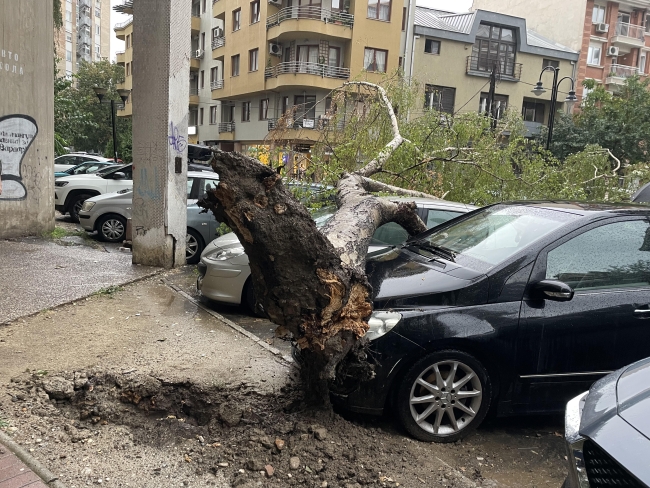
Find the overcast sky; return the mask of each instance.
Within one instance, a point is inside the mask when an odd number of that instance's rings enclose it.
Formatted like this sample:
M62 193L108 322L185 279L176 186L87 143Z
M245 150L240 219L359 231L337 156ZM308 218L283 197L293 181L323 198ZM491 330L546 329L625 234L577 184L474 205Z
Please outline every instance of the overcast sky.
M457 12L461 12L468 11L472 5L472 0L417 0L418 5L421 5L426 7ZM124 42L116 38L113 31L111 33L110 48L111 58L110 56L111 61L115 61L115 53L124 50ZM126 15L117 13L111 8L111 26L113 26L117 23L122 22L129 17ZM111 0L111 6L114 6L123 3L123 0Z

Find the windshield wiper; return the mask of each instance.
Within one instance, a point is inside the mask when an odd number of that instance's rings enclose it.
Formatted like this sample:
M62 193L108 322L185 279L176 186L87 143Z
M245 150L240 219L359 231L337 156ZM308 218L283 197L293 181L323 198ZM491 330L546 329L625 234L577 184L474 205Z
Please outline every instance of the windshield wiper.
M439 256L451 262L455 262L456 253L450 249L446 248L442 246L433 245L422 241L414 241L408 244L430 252Z

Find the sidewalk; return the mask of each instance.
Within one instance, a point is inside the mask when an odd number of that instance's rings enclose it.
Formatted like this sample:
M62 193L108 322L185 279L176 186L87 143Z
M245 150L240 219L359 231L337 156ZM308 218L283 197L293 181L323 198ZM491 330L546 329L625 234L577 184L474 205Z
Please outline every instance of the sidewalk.
M42 482L41 478L32 471L14 454L0 444L0 488L21 488L25 487L34 488L47 488L47 485Z

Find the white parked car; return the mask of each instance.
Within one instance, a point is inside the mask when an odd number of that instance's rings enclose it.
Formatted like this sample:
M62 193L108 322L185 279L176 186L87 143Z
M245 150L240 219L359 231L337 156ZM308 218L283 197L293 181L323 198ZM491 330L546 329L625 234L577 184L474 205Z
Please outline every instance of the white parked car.
M254 313L255 309L255 301L248 258L243 247L234 233L229 233L216 239L206 246L198 265L199 276L197 280L197 288L201 295L212 300L235 305L244 304ZM418 198L382 197L392 201L416 202L418 209L418 213L429 229L475 209L475 206L441 200ZM408 232L396 223L389 223L378 228L373 237L368 252L373 252L389 246L401 244L408 238ZM333 214L334 209L330 208L319 211L314 215L318 227L323 226Z
M63 214L69 213L73 221L79 222L79 213L85 200L96 195L115 192L132 187L132 164L127 165L121 165L91 174L62 177L55 180L55 209Z
M62 172L67 170L84 162L91 161L110 162L114 160L100 156L90 155L83 153L69 153L55 158L54 163L54 172Z

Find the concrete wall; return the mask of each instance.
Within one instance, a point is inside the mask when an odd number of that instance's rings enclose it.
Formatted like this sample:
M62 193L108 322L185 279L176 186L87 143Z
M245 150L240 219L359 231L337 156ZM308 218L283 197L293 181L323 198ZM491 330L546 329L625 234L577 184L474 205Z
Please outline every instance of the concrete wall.
M580 51L582 46L583 30L587 0L550 0L542 2L537 2L529 0L473 0L473 8L502 13L526 19L527 27L555 41L576 51Z
M0 238L39 234L54 229L54 206L53 149L54 145L53 100L53 20L52 3L35 0L0 0L0 170L2 181L0 196Z

